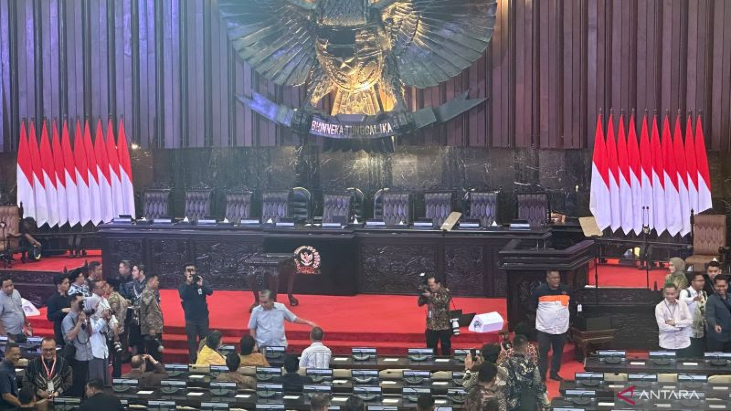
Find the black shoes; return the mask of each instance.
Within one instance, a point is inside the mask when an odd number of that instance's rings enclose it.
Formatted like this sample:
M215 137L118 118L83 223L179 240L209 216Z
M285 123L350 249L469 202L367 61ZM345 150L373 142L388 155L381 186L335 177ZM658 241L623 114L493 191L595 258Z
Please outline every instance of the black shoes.
M559 382L564 380L560 375L556 374L551 374L549 378L552 380L556 381L560 381Z

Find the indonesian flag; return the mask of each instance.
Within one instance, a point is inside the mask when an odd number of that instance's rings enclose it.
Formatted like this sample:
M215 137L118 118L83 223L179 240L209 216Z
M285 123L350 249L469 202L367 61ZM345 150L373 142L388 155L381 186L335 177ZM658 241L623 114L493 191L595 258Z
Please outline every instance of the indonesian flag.
M610 179L606 149L602 126L601 115L599 115L597 121L592 165L592 169L590 193L590 209L596 220L599 229L603 230L610 226L611 222L610 199Z
M123 197L124 213L132 216L132 218L136 218L135 207L134 194L133 179L131 167L131 161L127 144L123 120L120 121L118 136L118 152L120 176Z
M64 119L61 140L61 148L64 161L64 173L67 204L67 212L69 225L73 227L80 222L79 197L79 193L76 181L76 169L73 152L71 148L71 144L68 127L68 122Z
M103 132L101 120L98 120L96 131L96 136L94 146L94 150L97 163L98 182L99 182L102 222L110 222L114 217L114 205L112 197L110 172Z
M682 228L680 232L682 236L689 234L691 230L689 197L688 190L688 183L686 161L686 157L680 124L680 116L676 116L673 139L674 150L678 179L678 192L680 199L680 207L682 222Z
M54 120L52 128L52 138L51 143L55 169L55 178L57 182L57 196L58 202L59 226L65 225L68 221L68 216L67 197L65 164L60 139L58 133L56 120Z
M671 135L668 116L666 115L663 122L662 141L662 147L664 166L664 173L665 179L664 190L665 208L667 229L670 235L674 236L682 230L683 226L678 186L678 180L674 149Z
M90 187L88 164L84 139L82 136L82 126L77 118L75 130L74 145L74 157L76 180L78 195L79 221L82 226L87 224L93 220L92 201L92 195Z
M101 223L103 219L101 205L101 192L99 182L98 169L94 146L92 142L88 119L85 123L84 132L84 146L86 154L88 173L88 180L90 197L91 215L91 221L95 226Z
M124 213L124 204L123 200L119 166L118 151L115 141L113 127L111 118L108 123L106 143L106 148L109 165L109 171L111 186L113 204L114 218Z
M702 125L701 117L699 116L696 123L696 135L695 133L696 152L698 175L698 214L708 209L712 208L711 186L705 141Z
M610 113L607 128L606 149L607 153L609 172L610 201L611 209L611 228L613 232L621 227L622 215L619 186L619 166L618 162L616 140L615 140L612 115Z
M28 140L25 123L24 120L21 125L17 158L16 184L17 186L17 205L23 207L24 215L35 218L36 214L36 209L33 188L33 168Z
M33 186L34 198L36 209L36 222L39 227L47 223L48 223L48 203L45 191L43 172L40 151L36 135L35 126L31 121L28 139L33 171Z
M53 227L59 223L58 199L57 194L55 174L56 173L52 151L51 151L46 122L45 119L42 126L41 142L40 145L40 157L41 157L45 191L48 207L48 221L49 227Z
M658 235L662 234L667 228L665 208L665 179L664 162L662 146L660 140L657 122L657 115L653 116L650 147L652 156L652 179L653 207L650 209L654 211L652 224Z
M698 174L696 152L696 146L692 128L692 121L691 116L688 116L686 124L685 147L687 174L689 205L693 214L697 214L699 209L698 184Z
M641 216L643 226L654 227L655 216L652 180L653 182L653 159L651 146L649 138L647 119L647 114L643 118L640 139L641 191L642 206L645 207L645 212Z
M617 150L619 169L619 196L622 215L621 226L624 233L628 235L633 228L633 216L635 212L632 203L632 193L630 185L630 173L628 152L625 134L624 121L624 116L620 114L617 143Z
M641 167L640 152L636 132L636 128L634 114L630 117L627 145L629 169L630 180L629 182L632 199L632 229L636 235L640 235L642 228L642 208L643 204L642 199L641 174L642 174Z

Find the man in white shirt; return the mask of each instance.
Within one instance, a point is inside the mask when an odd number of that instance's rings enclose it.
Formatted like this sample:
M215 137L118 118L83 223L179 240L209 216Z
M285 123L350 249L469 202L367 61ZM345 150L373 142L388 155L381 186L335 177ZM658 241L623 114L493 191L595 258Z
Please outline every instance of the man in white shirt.
M691 280L690 287L680 291L680 300L686 303L693 319L690 329L690 344L689 353L692 358L701 358L705 351L705 328L706 324L705 315L705 307L707 298L707 294L704 290L705 284L705 278L702 273L697 272L692 275Z
M85 299L85 309L89 310L94 309L94 313L91 316L91 330L90 341L93 357L89 364L89 379L100 379L105 385L109 385L110 381L108 370L109 352L107 338L108 334L112 332L113 327L116 326L116 320L112 314L109 304L104 295L106 284L102 279L93 283L93 292L92 297Z
M284 327L284 321L307 325L311 327L318 326L313 322L294 315L284 304L273 301L270 290L263 290L259 292L259 305L252 310L248 325L250 335L256 340L258 346L262 351L265 347L282 346L287 347L287 342Z
M331 351L328 347L324 346L322 342L324 335L323 330L319 327L314 327L310 332L311 345L302 352L299 364L300 368L311 369L311 368L320 369L325 369L330 368Z
M666 284L663 289L665 299L657 304L655 311L656 320L659 328L659 344L663 349L676 351L678 358L688 358L689 354L688 349L690 346L690 325L692 324L693 318L686 303L677 299L678 293L675 285L671 284Z

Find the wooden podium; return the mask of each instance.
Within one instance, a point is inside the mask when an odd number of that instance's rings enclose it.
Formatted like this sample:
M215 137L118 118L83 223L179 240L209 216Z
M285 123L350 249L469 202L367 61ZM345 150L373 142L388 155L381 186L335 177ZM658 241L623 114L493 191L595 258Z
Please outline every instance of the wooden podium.
M507 275L508 289L507 297L508 325L511 331L519 322L526 322L531 326L535 326L535 318L534 307L530 308L530 298L535 288L545 281L547 270L560 270L562 283L567 284L575 295L579 294L586 284L590 261L594 260L594 242L590 240L584 240L564 249L552 248L551 243L547 242L542 246L534 241L516 239L509 242L499 253L499 268L505 271Z

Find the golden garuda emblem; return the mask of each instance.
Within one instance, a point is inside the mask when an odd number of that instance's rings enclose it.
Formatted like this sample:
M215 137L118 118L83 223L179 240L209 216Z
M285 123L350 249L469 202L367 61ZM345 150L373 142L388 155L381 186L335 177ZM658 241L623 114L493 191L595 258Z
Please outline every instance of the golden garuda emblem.
M230 40L239 56L261 75L277 84L290 86L307 85L308 90L306 106L301 108L309 113L316 112L314 108L324 96L334 92L333 105L324 126L332 125L327 120L338 115L378 116L384 113L407 113L404 95L404 86L423 88L434 86L457 75L481 57L492 36L497 6L497 0L315 0L219 0L220 12L227 23ZM283 113L281 108L258 95L251 99L242 99L255 110L282 124L294 126L299 120L296 113ZM420 125L411 118L386 125L360 117L360 124L374 128L359 127L356 131L384 131L412 122L411 129ZM432 113L433 121L442 121L456 110L466 110L485 100L466 100L473 104L454 105ZM424 115L420 123L428 121Z

